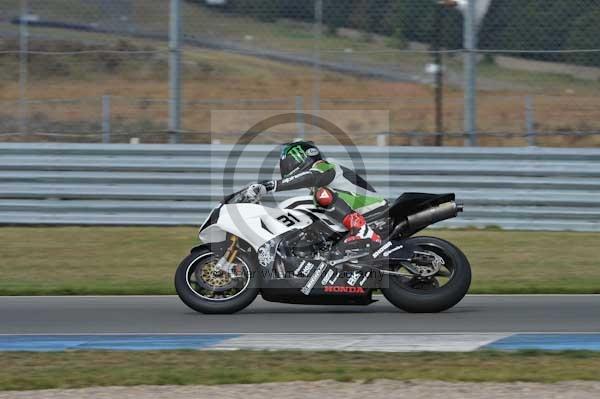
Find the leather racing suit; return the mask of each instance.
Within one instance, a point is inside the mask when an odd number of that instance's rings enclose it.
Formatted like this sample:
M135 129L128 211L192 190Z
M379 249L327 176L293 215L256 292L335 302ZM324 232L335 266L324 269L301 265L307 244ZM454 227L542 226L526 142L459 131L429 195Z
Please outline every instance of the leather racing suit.
M350 169L332 162L322 160L316 162L309 170L293 174L283 179L268 181L262 183L270 192L309 188L317 205L327 211L330 216L339 221L349 230L350 234L344 241L345 243L368 240L376 244L381 243L381 238L367 224L363 214L387 207L387 201L376 193L375 189L360 176Z

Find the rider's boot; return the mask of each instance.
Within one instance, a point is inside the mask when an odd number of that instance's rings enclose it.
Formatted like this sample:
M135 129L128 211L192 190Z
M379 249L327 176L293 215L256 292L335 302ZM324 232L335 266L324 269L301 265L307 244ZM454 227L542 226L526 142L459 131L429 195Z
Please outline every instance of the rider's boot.
M343 223L345 227L349 230L349 235L344 239L342 248L340 248L342 251L349 250L360 252L362 250L367 250L372 251L373 249L381 244L381 238L366 222L364 216L355 212L345 216Z

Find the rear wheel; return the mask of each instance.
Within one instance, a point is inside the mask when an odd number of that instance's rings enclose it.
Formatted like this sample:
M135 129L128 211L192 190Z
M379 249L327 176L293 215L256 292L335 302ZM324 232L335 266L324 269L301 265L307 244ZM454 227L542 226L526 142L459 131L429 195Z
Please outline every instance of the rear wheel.
M185 258L179 265L175 275L175 286L177 294L186 305L196 311L208 314L228 314L237 312L248 306L256 297L259 291L258 286L254 280L257 276L254 263L244 254L239 251L233 263L234 278L227 272L221 272L216 269L216 264L220 256L212 252L208 246L199 248Z
M418 247L424 256L430 256L439 263L430 269L422 269L427 276L410 277L400 276L389 276L389 288L382 288L382 292L389 301L400 309L413 313L432 313L444 311L456 305L467 294L471 281L471 267L465 255L455 246L449 242L438 238L430 237L416 237L408 240L407 242ZM391 269L398 272L403 269L403 265L397 265Z

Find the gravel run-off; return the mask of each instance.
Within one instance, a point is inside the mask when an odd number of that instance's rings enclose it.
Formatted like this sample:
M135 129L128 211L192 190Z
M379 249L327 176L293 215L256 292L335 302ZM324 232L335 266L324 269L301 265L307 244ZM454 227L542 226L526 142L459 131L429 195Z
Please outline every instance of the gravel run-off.
M415 399L497 399L510 398L527 399L531 398L558 399L600 399L600 382L576 381L551 384L529 383L456 383L433 381L403 381L378 380L367 382L355 382L349 383L330 381L276 383L255 384L251 385L239 384L208 386L145 386L123 387L98 387L81 389L25 391L8 391L0 392L0 399L29 399L34 397L38 399L115 399L170 399L176 397L235 399L262 399L276 394L278 399L297 399L316 398L341 399L362 399L366 397L373 399L406 398Z

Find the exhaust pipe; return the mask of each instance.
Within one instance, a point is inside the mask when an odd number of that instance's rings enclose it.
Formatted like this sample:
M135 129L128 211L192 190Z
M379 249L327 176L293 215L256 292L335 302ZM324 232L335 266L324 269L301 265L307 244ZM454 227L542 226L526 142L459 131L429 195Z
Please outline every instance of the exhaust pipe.
M398 224L392 235L393 237L396 233L403 232L403 235L411 235L429 226L438 222L456 217L459 213L463 211L463 205L455 202L451 201L427 209L412 215L408 216L405 220Z

